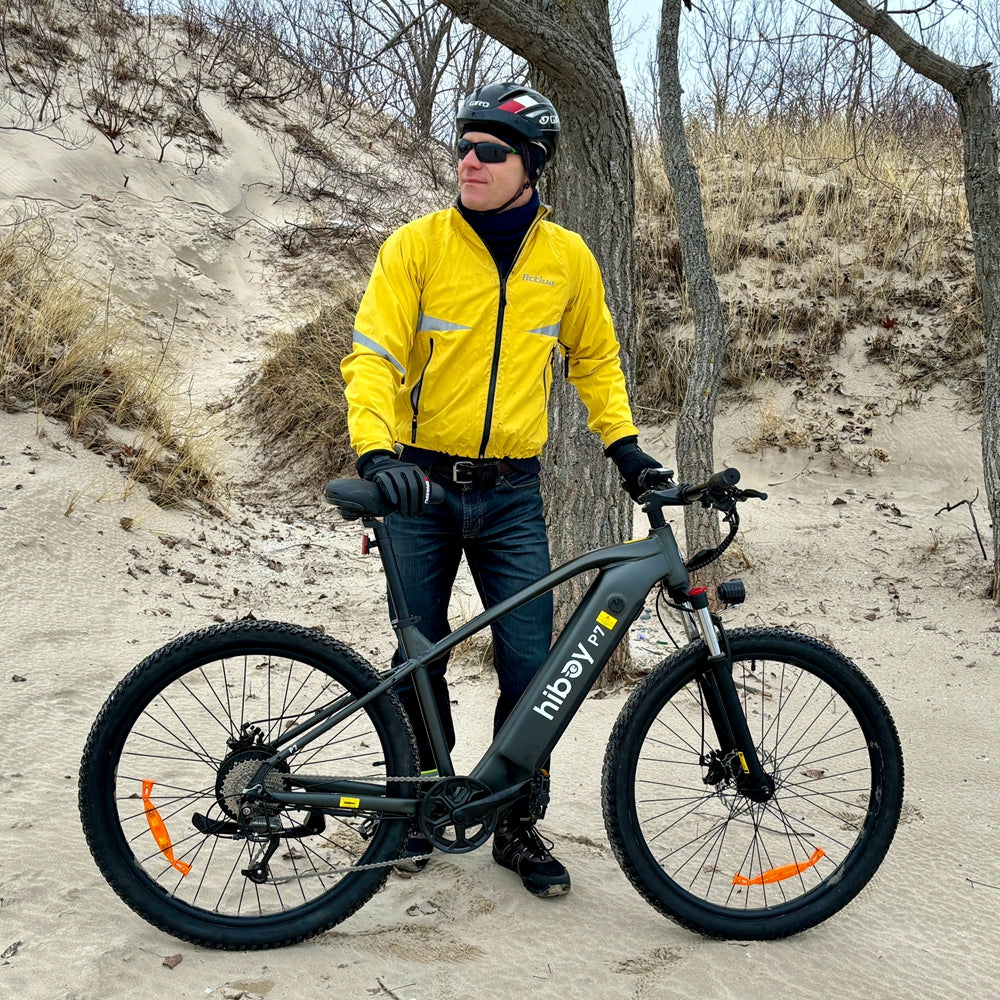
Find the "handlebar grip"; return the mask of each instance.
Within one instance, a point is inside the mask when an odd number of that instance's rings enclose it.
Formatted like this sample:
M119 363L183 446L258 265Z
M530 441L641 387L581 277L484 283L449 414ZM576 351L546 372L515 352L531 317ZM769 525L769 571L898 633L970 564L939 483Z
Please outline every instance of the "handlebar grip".
M740 481L741 475L736 468L728 468L713 474L705 483L697 485L684 485L679 489L684 503L693 503L703 498L708 494L719 491L723 492L733 487Z
M736 468L727 468L712 475L705 485L708 490L723 488L729 488L735 486L741 480L741 474Z

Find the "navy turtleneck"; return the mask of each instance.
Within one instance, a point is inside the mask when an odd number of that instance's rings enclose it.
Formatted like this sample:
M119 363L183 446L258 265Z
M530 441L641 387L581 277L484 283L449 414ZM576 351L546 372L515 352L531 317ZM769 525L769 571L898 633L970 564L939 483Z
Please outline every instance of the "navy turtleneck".
M531 198L525 205L494 214L479 212L466 208L459 199L457 204L458 210L482 240L495 260L501 276L505 278L511 270L517 253L529 228L534 220L540 205L538 193L534 190Z

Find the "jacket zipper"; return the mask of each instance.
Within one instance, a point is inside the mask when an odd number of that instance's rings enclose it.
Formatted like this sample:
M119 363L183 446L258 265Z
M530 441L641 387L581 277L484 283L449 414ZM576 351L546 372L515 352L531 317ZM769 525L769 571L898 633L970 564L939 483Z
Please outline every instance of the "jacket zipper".
M484 431L479 451L479 457L484 458L491 431L492 418L495 400L495 392L498 375L503 324L506 304L506 277L501 275L498 314L495 336L490 379L484 423Z
M434 341L432 337L429 341L429 354L421 372L420 377L411 390L410 397L412 411L411 434L411 444L416 444L419 408L419 402L422 389L422 385L433 354L434 346Z
M485 458L487 445L490 437L500 357L504 316L507 302L506 297L507 279L512 272L531 234L541 218L549 213L545 212L538 214L529 227L514 257L507 273L503 274L491 252L500 280L500 291L498 313L494 344L490 379L484 423L484 429L478 457Z

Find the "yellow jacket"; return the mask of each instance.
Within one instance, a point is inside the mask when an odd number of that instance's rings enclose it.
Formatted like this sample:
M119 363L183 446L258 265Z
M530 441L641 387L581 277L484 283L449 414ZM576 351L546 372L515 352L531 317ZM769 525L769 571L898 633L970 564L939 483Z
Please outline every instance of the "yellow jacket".
M503 285L491 253L454 206L413 221L392 234L383 245L357 315L353 350L342 362L352 446L359 455L378 449L392 450L397 442L466 458L527 458L539 455L547 437L547 409L555 348L560 345L567 359L568 375L589 411L588 425L606 445L635 433L613 328L598 264L580 236L544 219L549 210L541 208Z

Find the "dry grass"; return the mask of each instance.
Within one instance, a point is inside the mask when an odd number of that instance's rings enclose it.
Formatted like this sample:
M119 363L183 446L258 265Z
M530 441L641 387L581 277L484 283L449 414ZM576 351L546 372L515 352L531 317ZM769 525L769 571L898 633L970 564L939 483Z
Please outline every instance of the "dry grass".
M296 329L275 336L268 358L241 386L242 412L260 442L260 460L263 473L283 472L292 486L316 493L326 480L353 467L355 456L349 445L344 394L339 362L351 349L354 321L359 301L357 293L349 292L330 305L323 307L315 318Z
M859 135L842 123L827 122L806 130L791 130L778 123L737 123L720 135L695 127L691 131L691 150L703 173L703 192L717 266L722 272L756 248L764 258L797 265L815 257L821 241L854 247L866 264L925 276L966 237L968 222L963 193L959 147L940 143L913 144L883 131L876 140Z
M808 447L810 440L810 432L801 426L801 422L778 412L772 400L758 405L755 419L748 420L748 433L736 442L737 448L746 454L756 454L767 446L784 452L791 448L799 448Z
M783 123L736 122L720 133L693 122L689 124L690 149L699 169L709 243L731 335L723 387L732 396L746 398L762 378L814 385L827 373L848 331L862 329L870 346L869 357L896 370L901 386L923 388L944 377L958 385L973 409L980 405L983 382L983 321L975 289L970 237L962 181L960 146L951 135L903 141L888 131L865 137L836 122L795 129ZM645 143L637 153L638 255L642 290L639 405L645 419L666 419L679 411L693 339L693 319L682 274L675 207L655 144Z
M944 382L956 391L966 407L974 412L981 411L985 386L985 367L982 360L985 350L985 332L981 303L975 283L969 280L935 306L941 322L934 338L917 336L899 324L893 313L886 311L877 324L874 332L866 341L868 359L883 363L897 374L901 386L923 391L935 383Z
M214 509L221 499L211 446L180 414L174 391L174 374L163 351L153 351L141 343L123 322L112 318L108 305L71 276L72 259L56 255L52 234L42 225L19 228L0 243L0 408L10 411L35 410L65 421L71 434L116 463L124 472L126 494L138 481L149 487L152 500L165 507L193 501Z
M690 363L693 352L693 335L676 323L665 321L655 305L644 310L639 326L636 405L640 419L653 422L676 416L680 411L687 385Z

